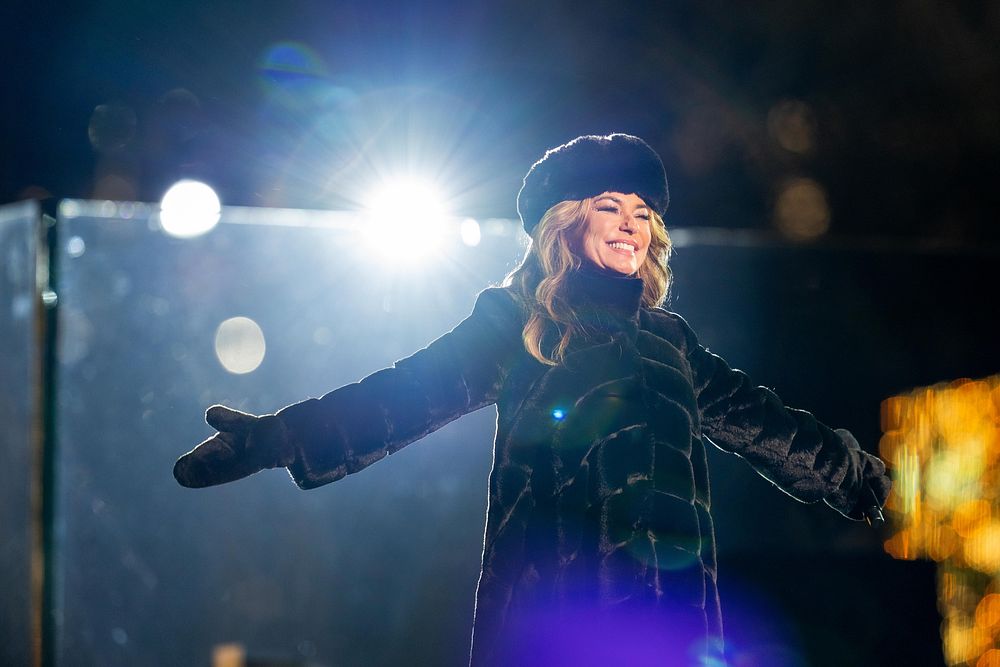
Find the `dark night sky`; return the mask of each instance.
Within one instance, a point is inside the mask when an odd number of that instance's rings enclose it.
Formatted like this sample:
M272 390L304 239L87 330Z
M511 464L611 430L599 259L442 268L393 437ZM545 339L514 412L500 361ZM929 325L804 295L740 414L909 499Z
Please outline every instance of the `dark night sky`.
M663 154L673 188L670 225L767 228L773 224L778 194L794 178L814 179L829 201L831 235L937 238L961 244L998 240L993 218L1000 147L1000 4L971 2L824 3L819 1L612 3L471 3L347 2L135 3L98 1L17 5L5 30L7 96L0 135L0 203L45 191L55 196L157 200L168 185L180 177L202 178L217 188L226 204L334 208L349 206L373 174L407 166L443 182L457 213L513 217L513 196L527 167L544 149L585 132L629 131L643 136ZM269 48L284 41L296 45L266 59Z

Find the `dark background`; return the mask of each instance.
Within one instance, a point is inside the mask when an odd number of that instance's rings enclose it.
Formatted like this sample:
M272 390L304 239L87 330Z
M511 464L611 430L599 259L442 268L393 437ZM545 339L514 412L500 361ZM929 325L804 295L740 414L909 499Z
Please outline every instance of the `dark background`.
M0 203L47 192L58 197L156 200L180 177L201 177L218 190L225 204L328 208L349 204L373 172L408 164L440 179L459 214L514 217L513 196L527 167L546 149L583 133L626 131L645 137L663 156L674 193L669 225L769 228L776 195L790 178L811 177L827 192L833 235L877 235L970 244L999 240L995 217L1000 139L1000 4L993 2L837 2L776 0L758 3L680 0L642 3L430 2L133 2L97 1L13 3L2 23L5 102L0 120ZM806 144L778 140L789 109ZM271 47L293 41L292 51Z
M177 178L198 178L214 186L225 205L354 209L373 180L402 170L431 176L448 195L452 212L480 217L515 217L514 196L524 172L545 149L583 133L626 131L645 137L664 157L673 197L666 224L679 233L673 308L687 317L707 345L795 404L855 433L874 452L879 434L877 403L893 393L954 378L986 376L1000 370L993 320L999 233L994 222L1000 145L1000 2L707 2L621 3L191 2L169 3L82 2L15 4L0 10L3 101L0 107L0 204L34 196L156 201ZM795 506L730 457L712 457L723 593L732 644L765 665L941 664L932 564L893 562L879 550L881 535L840 521L824 508ZM808 179L822 196L829 227L803 240L780 225L781 194L797 179ZM330 493L363 494L364 481L300 501L321 516ZM198 655L210 641L242 636L231 618L228 635L203 629ZM294 619L270 611L254 617L271 632ZM411 350L399 348L372 355L368 372ZM231 494L235 512L248 497L264 512L270 495ZM378 532L391 532L392 506L377 505ZM116 423L112 409L85 432L99 434ZM256 389L246 388L247 408L270 409ZM428 492L407 485L394 498L404 504ZM141 543L176 539L162 530L135 536ZM157 452L156 471L174 454L166 440ZM449 607L457 638L466 609ZM102 329L111 351L131 344ZM197 413L203 397L191 392L186 413ZM282 504L278 519L294 524L295 511ZM121 647L107 629L94 643ZM321 561L324 551L300 549L299 557ZM210 324L189 333L194 340L210 336ZM200 500L184 497L184 509L196 513ZM375 653L398 651L370 638ZM102 257L112 273L122 254ZM87 617L86 597L76 597L80 617ZM92 392L85 376L77 385L82 396ZM120 579L120 566L112 561L108 578ZM437 655L462 653L449 642ZM184 275L194 285L211 284L203 277ZM91 501L87 488L66 486Z

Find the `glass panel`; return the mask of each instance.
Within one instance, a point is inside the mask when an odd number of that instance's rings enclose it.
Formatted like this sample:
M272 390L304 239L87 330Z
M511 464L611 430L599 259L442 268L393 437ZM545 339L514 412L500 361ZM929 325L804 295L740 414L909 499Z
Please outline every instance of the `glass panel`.
M0 470L0 590L0 665L30 665L32 652L31 554L32 550L32 497L34 473L33 449L35 409L39 378L37 372L39 350L35 332L37 309L36 282L36 253L39 230L39 211L36 202L27 202L0 207L0 361L0 444L3 460Z
M478 291L502 278L523 252L524 236L512 221L483 221L479 246L465 245L456 223L442 248L410 267L390 268L358 231L378 228L352 214L226 209L217 228L193 239L172 238L160 230L152 210L140 205L65 201L61 204L56 262L60 268L57 431L58 435L57 658L58 665L205 665L218 644L241 643L249 656L327 664L461 664L468 649L481 548L495 411L491 408L463 418L359 474L309 493L299 492L283 471L270 471L230 485L202 490L180 488L170 474L174 459L213 432L201 419L205 408L217 402L260 414L354 381L427 344L469 314ZM254 321L264 337L263 360L252 373L228 373L216 355L216 331L237 316ZM235 361L253 366L253 355L236 355Z

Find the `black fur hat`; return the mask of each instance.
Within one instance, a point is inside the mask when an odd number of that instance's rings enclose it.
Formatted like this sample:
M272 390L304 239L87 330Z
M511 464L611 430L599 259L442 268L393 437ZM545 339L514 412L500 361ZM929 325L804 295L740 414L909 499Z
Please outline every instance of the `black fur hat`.
M528 170L517 198L517 209L525 230L530 234L548 209L559 202L567 200L579 200L606 192L634 193L661 216L665 213L669 202L668 186L662 161L655 151L640 138L621 132L605 136L591 135L580 136L565 144L549 150Z

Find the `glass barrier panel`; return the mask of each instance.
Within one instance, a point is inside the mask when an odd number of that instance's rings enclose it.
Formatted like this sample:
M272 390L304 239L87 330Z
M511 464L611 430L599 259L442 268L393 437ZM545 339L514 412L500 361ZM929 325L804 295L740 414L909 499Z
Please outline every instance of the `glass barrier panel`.
M0 592L0 665L28 665L32 662L34 627L32 593L32 546L35 533L33 496L36 477L34 451L39 376L37 372L40 349L35 331L38 313L38 296L36 292L36 259L39 234L39 208L35 202L25 202L0 207L0 362L0 448L3 463L0 468Z
M272 470L232 484L197 491L180 487L170 473L177 457L214 432L203 421L204 409L215 402L263 414L357 380L428 344L470 313L478 291L501 280L524 252L525 236L511 221L476 222L479 239L467 232L473 221L448 222L438 245L419 258L412 244L399 256L384 255L393 239L377 223L354 214L226 208L218 225L203 235L181 239L164 233L155 210L139 204L63 201L59 218L59 315L57 433L57 663L61 665L202 665L223 645L238 643L250 658L329 665L461 664L467 655L480 562L495 409L485 409L457 421L358 474L308 493L297 489L284 471Z

